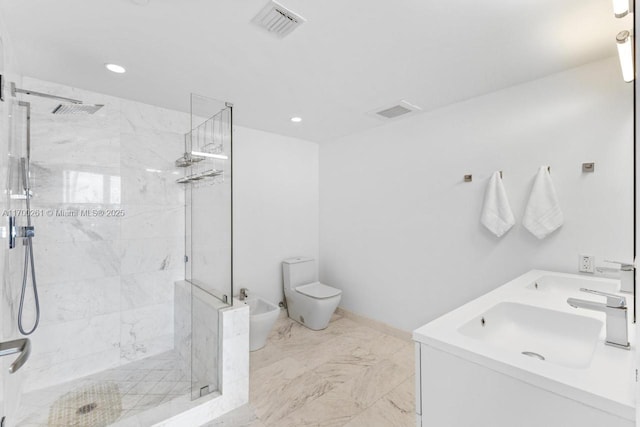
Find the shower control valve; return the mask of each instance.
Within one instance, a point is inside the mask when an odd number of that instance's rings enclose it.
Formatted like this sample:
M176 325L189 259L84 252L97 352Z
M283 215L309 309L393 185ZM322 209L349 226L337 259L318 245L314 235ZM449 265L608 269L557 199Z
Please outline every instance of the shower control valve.
M30 225L26 226L16 226L16 216L9 216L9 248L11 249L15 247L17 237L18 238L33 238L35 235L35 230L34 226Z
M18 230L17 237L24 238L31 238L35 236L35 230L34 226L20 226L22 227L18 227Z

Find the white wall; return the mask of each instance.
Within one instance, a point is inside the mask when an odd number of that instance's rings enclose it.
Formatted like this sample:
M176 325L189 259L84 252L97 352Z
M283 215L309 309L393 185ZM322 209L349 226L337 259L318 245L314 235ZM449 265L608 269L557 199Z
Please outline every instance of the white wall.
M576 273L578 253L596 255L599 263L605 258L632 260L632 128L632 86L623 83L615 57L363 132L320 146L320 280L343 290L342 307L408 331L502 284L534 267ZM549 164L566 220L562 229L540 242L520 225L534 174L542 164ZM487 179L494 170L504 170L504 181L518 224L501 239L497 239L478 223ZM595 174L582 174L581 163L595 161ZM461 182L464 174L473 173L473 183Z
M281 261L286 258L300 255L318 258L319 197L318 168L318 144L299 139L287 137L252 129L235 126L234 137L234 293L238 293L242 286L276 304L283 299Z

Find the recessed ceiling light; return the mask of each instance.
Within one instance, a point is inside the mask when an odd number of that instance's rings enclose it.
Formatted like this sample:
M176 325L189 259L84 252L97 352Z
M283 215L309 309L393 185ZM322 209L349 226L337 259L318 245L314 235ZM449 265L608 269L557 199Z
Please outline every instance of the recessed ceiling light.
M126 72L126 69L122 66L116 64L108 63L104 65L108 70L113 72L116 73L121 74Z
M291 122L298 123L302 121L302 118L300 117L293 117L289 120L291 120Z

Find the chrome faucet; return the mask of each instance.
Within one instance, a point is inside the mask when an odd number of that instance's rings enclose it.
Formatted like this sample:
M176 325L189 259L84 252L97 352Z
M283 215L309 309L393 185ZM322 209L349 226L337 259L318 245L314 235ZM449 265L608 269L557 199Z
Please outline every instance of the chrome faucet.
M248 296L248 289L246 288L241 288L239 294L239 299L240 301L244 301Z
M581 288L580 291L606 297L607 299L606 303L602 303L574 298L568 298L567 303L571 306L577 308L582 308L604 312L606 315L606 344L612 346L629 350L630 346L628 340L628 329L627 308L626 297L584 288Z
M605 260L605 262L612 264L616 264L620 265L620 268L600 267L596 267L596 271L603 274L612 273L619 273L621 284L620 292L629 293L634 293L634 285L635 267L634 263L615 261Z

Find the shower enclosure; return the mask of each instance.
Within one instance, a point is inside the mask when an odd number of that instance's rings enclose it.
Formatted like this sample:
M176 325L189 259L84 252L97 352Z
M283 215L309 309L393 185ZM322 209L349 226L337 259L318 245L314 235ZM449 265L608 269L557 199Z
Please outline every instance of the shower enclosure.
M232 304L231 213L231 106L193 95L190 115L29 78L19 81L13 95L4 75L5 88L0 106L0 176L5 193L1 208L3 287L1 297L1 342L29 338L30 347L21 347L22 352L1 358L0 416L7 416L3 427L21 425L115 425L135 418L143 425L151 425L187 409L219 394L221 387L221 313ZM184 151L192 164L179 166L174 159ZM27 362L8 373L20 353Z

